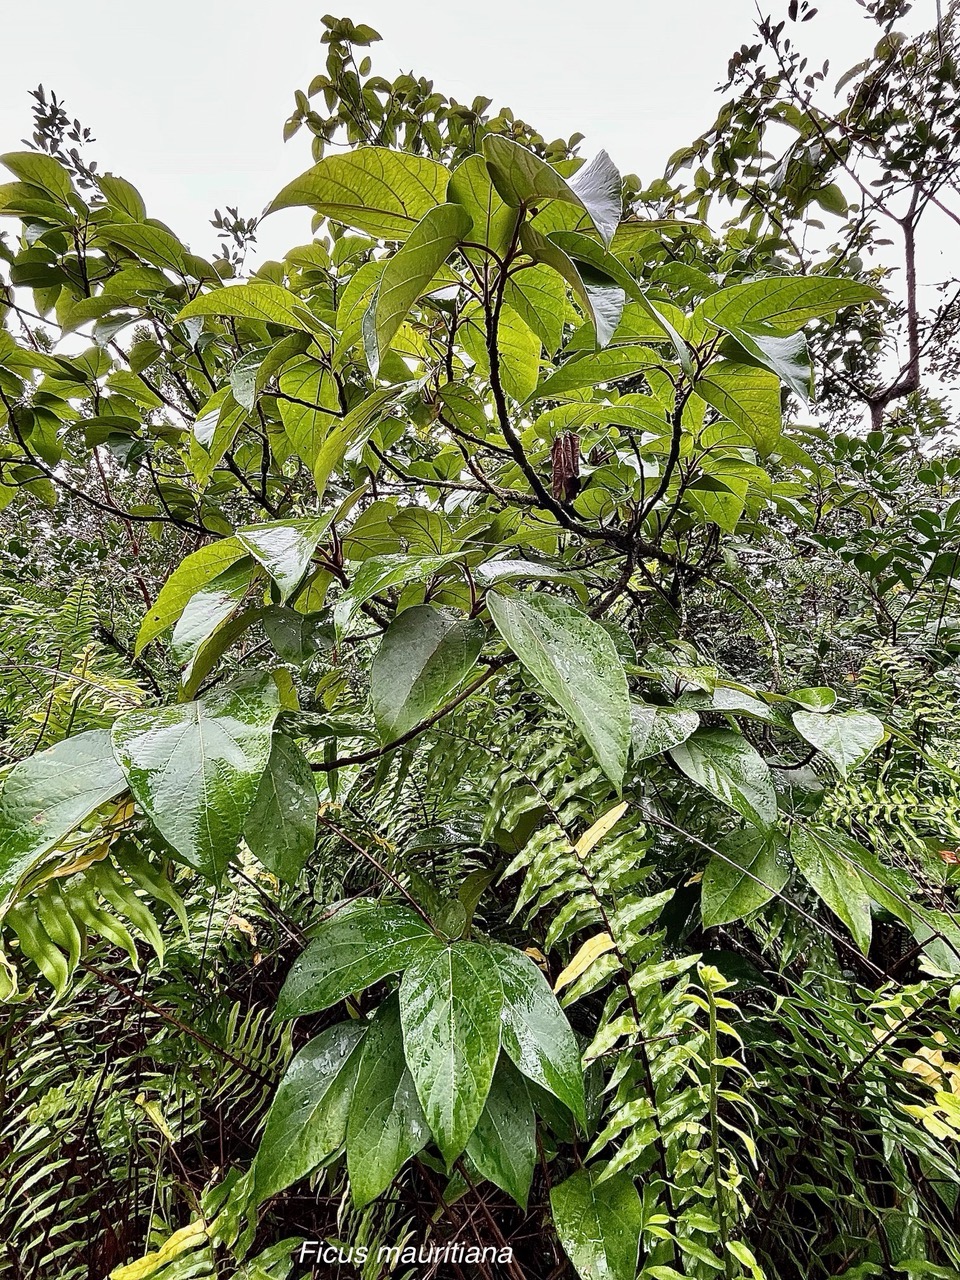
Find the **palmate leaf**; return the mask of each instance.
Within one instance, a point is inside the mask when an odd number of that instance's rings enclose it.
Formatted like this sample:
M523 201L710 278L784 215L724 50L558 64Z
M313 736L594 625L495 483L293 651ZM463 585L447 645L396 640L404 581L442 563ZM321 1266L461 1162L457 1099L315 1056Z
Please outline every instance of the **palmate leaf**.
M126 789L126 779L114 757L108 731L92 730L71 737L14 765L5 778L0 796L0 909L25 873L46 853L99 806L113 799Z
M268 206L266 213L289 207L305 205L334 220L379 238L397 240L405 239L428 210L444 200L450 174L440 163L428 158L375 147L364 147L339 155L327 157L288 184Z
M269 675L254 672L213 690L198 701L128 712L117 719L112 730L113 746L133 794L154 825L184 861L208 877L218 881L237 849L243 826L270 755L273 724L280 708L277 687Z
M487 597L488 610L504 640L537 682L577 725L605 773L619 790L622 785L631 738L631 709L626 677L612 638L602 626L568 603L546 594L530 593L508 595L492 590Z
M277 1016L286 1018L322 1011L353 993L364 989L388 975L400 972L420 956L434 954L441 945L430 925L407 906L368 899L356 899L313 930L313 941L294 963L281 990L277 1005Z
M406 969L400 988L400 1005L405 1057L431 1132L448 1165L462 1153L485 1107L500 1049L501 1016L504 998L498 967L490 948L477 943L461 941L422 951Z

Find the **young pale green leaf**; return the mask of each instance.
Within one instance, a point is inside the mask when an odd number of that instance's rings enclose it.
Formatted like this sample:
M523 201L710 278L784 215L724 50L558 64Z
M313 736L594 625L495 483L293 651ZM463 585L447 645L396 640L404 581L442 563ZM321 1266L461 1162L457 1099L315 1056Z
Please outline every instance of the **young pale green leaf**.
M73 193L73 186L69 173L60 162L52 157L37 151L7 153L0 156L0 163L9 170L22 182L41 189L51 195L61 204L66 204Z
M262 864L280 879L288 883L295 883L307 859L313 851L317 833L318 799L313 774L308 762L292 738L282 733L275 733L270 756L242 830L247 845Z
M208 544L185 558L168 578L142 623L136 640L135 653L139 654L147 644L176 622L188 602L196 592L247 554L243 545L237 538L231 537Z
M849 711L842 713L799 711L793 713L792 719L795 727L804 739L830 760L844 777L866 759L885 738L884 725L877 717L867 712Z
M778 819L777 800L769 768L759 754L741 734L734 730L700 730L686 741L670 750L671 759L684 774L717 798L737 811L751 823L763 830L773 827Z
M322 1011L353 993L363 990L386 976L403 970L419 956L433 954L440 944L430 926L408 906L369 899L357 899L315 928L312 942L294 963L281 990L277 1004L278 1017L287 1018Z
M789 877L789 862L782 837L776 832L737 831L723 838L718 845L719 854L712 857L705 870L702 882L701 909L704 926L709 927L728 923L739 919L762 906L783 889Z
M280 708L277 687L269 675L254 672L210 692L198 701L125 713L113 726L113 746L134 796L161 834L186 863L216 881L236 851L244 824L270 756L273 724Z
M783 333L791 333L810 321L834 313L844 307L882 299L882 295L874 288L847 279L808 275L793 277L772 277L736 285L716 292L702 302L695 313L721 328L765 326Z
M534 263L525 266L511 275L507 282L504 295L506 302L538 337L548 353L555 353L561 345L568 306L563 279L546 265Z
M794 824L790 837L790 850L796 864L803 876L826 905L848 928L861 951L866 955L869 950L872 933L870 900L858 870L844 853L831 842L824 840L816 829Z
M490 615L504 640L534 678L576 724L604 772L619 790L622 785L631 738L631 707L625 673L612 638L601 625L566 602L545 594L530 593L506 595L494 590L486 596Z
M0 795L0 909L25 873L45 854L99 806L111 800L126 789L126 780L114 757L107 730L92 730L68 738L15 764L5 778Z
M379 1008L368 1025L347 1124L346 1143L347 1166L353 1203L360 1209L386 1190L408 1159L421 1150L430 1139L430 1131L404 1056L398 999L394 995Z
M618 346L607 348L598 352L585 354L567 361L535 388L530 397L534 399L552 398L565 393L612 382L661 365L662 359L658 354L649 348L641 346Z
M485 160L480 154L473 154L464 159L451 176L446 198L452 203L461 205L471 218L472 225L467 239L475 243L486 246L502 258L506 253L517 222L517 211L504 202L491 181ZM486 255L467 247L464 252L473 260L485 261Z
M432 1134L448 1165L462 1153L477 1124L488 1097L500 1048L501 1016L504 1000L499 971L491 949L478 943L463 941L421 952L405 970L399 993L405 1057Z
M330 1027L312 1040L293 1058L279 1086L267 1116L264 1132L251 1172L252 1196L256 1204L284 1190L333 1157L343 1145L367 1024L351 1021Z
M504 996L502 1036L503 1049L522 1074L561 1101L582 1125L586 1125L583 1071L576 1036L546 979L531 957L512 947L497 945L490 948L496 961Z
M711 405L727 418L745 431L760 455L764 458L775 448L780 437L782 422L779 378L767 369L722 359L710 365L703 376L694 383L695 394Z
M631 707L632 731L632 759L636 762L669 750L688 739L699 727L700 719L696 711L632 702Z
M334 220L381 239L403 240L429 209L443 201L450 178L450 172L433 159L376 147L364 147L324 159L286 186L268 206L266 213L289 207L305 205Z
M498 134L487 134L483 140L483 151L492 181L503 200L512 207L540 207L544 201L557 200L580 207L587 213L604 243L609 246L620 220L622 183L620 175L605 151L601 151L570 180L565 179L556 169L517 142Z
M643 1216L642 1205L631 1175L625 1171L600 1182L596 1170L582 1168L570 1178L550 1189L550 1202L556 1229L564 1249L582 1280L636 1280L639 1248Z
M409 311L428 286L460 240L468 234L471 226L470 215L457 204L441 204L429 209L398 251L387 262L373 302L373 349L367 353L371 372L376 378L380 362Z
M451 552L440 555L413 556L401 554L389 554L370 557L363 562L350 586L337 603L334 613L335 626L341 634L347 630L353 618L365 602L375 595L390 588L429 578L461 557L462 552Z
M233 317L258 321L313 333L329 332L296 294L280 285L256 280L247 283L227 286L200 295L180 310L177 320L198 316Z
M171 655L178 664L185 667L191 662L204 642L218 630L233 615L249 589L255 567L250 557L244 557L202 587L191 597L176 624L171 639Z
M236 536L245 548L264 568L279 588L281 600L286 601L301 581L311 564L312 558L321 539L327 531L336 513L335 509L319 516L269 522L237 528Z
M476 1127L467 1144L466 1154L480 1175L507 1193L525 1210L537 1157L535 1116L526 1083L507 1058L501 1056L485 1106Z
M375 721L382 740L387 742L400 737L435 711L475 665L483 644L484 628L478 620L452 619L433 606L426 605L408 608L398 615L385 632L370 670L370 692Z

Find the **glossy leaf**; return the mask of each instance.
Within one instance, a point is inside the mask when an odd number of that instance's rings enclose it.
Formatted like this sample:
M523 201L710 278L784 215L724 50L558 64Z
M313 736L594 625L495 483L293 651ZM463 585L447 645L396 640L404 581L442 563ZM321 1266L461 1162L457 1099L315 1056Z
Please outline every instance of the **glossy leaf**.
M537 262L550 268L566 281L586 316L593 326L596 345L601 348L607 345L619 323L623 312L626 295L621 285L590 269L581 270L561 248L526 222L521 229L521 243L526 252Z
M185 862L216 881L237 850L242 829L270 756L273 724L280 708L276 685L268 675L252 673L211 691L198 701L128 712L114 722L113 745L134 796L159 831Z
M370 670L371 699L375 720L382 740L386 742L401 736L436 710L476 664L484 638L483 624L476 620L454 620L432 606L424 605L403 610L385 632Z
M345 632L353 618L363 604L374 596L391 588L412 582L426 580L461 557L461 552L452 552L441 555L411 556L400 554L373 556L365 560L357 572L353 582L337 603L333 618L339 632Z
M126 780L113 754L107 730L91 730L68 738L15 764L7 774L0 792L0 909L25 873L99 806L113 799L126 789Z
M312 558L321 539L327 531L336 513L332 510L323 515L282 521L276 521L242 527L237 530L236 536L243 546L263 567L278 586L281 600L286 601L301 581L311 565Z
M255 566L249 558L244 557L202 587L190 598L174 628L171 640L171 654L179 664L185 666L190 663L203 643L227 621L239 606L248 591Z
M364 147L346 153L325 158L285 187L272 202L266 212L301 205L305 205L334 220L379 238L403 240L429 209L444 200L450 174L441 164L428 158L375 147Z
M707 866L702 880L701 909L704 926L710 927L738 920L761 907L783 888L789 877L790 866L782 839L777 832L736 831L721 839L718 845L721 856L714 855Z
M805 402L809 401L813 390L813 370L805 338L802 333L786 335L757 326L750 330L740 327L732 327L728 330L735 342L731 357L735 362L746 363L753 361L775 374L784 385L788 387Z
M670 756L683 773L714 796L737 811L751 823L765 831L776 824L778 816L776 795L769 768L759 754L741 734L733 730L708 729L699 731L683 743L671 749Z
M502 1038L503 1049L523 1075L562 1102L582 1125L586 1124L583 1073L580 1053L574 1033L546 979L531 957L514 948L497 945L491 948L496 961L504 996Z
M793 713L792 720L798 732L813 746L830 760L844 777L866 759L885 738L883 723L871 713L855 711L840 713L823 712L819 713L800 710Z
M636 1280L639 1248L643 1213L640 1199L630 1173L622 1172L599 1183L596 1170L583 1168L571 1177L551 1188L550 1201L556 1229L564 1249L583 1280Z
M374 300L373 330L375 337L372 351L367 353L371 372L376 377L381 360L411 308L428 286L460 240L466 236L472 224L469 214L457 204L442 204L429 209L398 251L388 259Z
M277 1015L286 1018L322 1011L353 993L363 990L389 974L400 972L422 954L432 955L440 945L430 926L408 906L369 899L355 899L313 930L313 940L292 966L278 998Z
M328 1028L308 1043L292 1060L278 1088L267 1116L264 1131L251 1173L253 1200L258 1204L290 1186L332 1158L342 1146L346 1137L348 1116L361 1056L366 1024L350 1021Z
M813 829L795 823L790 834L790 851L799 870L810 885L831 911L847 926L863 954L868 954L872 932L872 922L869 897L857 868Z
M578 727L602 769L618 789L622 784L631 738L631 709L626 677L612 638L601 625L565 602L547 594L528 593L506 595L493 591L487 595L487 606L501 636L530 673Z
M426 1145L431 1135L404 1056L398 999L394 996L381 1005L368 1025L347 1124L346 1141L347 1166L353 1203L360 1209L386 1190L406 1162Z
M507 1059L500 1058L484 1109L466 1147L468 1157L480 1175L507 1193L525 1210L537 1157L535 1115L525 1081Z
M176 622L188 602L196 592L248 553L239 540L231 537L209 543L183 559L167 580L142 623L136 640L135 653L139 654L147 644Z
M699 727L700 719L696 711L642 704L633 701L631 705L632 735L632 759L636 762L671 749L688 739Z
M316 842L318 799L313 773L301 750L289 736L277 732L273 738L270 756L244 824L244 837L249 848L266 868L286 883L295 883Z
M489 1093L500 1048L501 1015L504 999L498 967L489 947L462 941L421 952L406 969L400 988L400 1004L405 1056L430 1128L448 1166L463 1151L481 1115Z

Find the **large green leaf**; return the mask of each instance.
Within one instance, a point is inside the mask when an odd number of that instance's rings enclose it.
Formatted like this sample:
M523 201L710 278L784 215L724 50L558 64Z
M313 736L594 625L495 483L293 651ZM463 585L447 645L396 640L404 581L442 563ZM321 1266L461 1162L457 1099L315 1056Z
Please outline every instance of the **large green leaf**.
M631 707L632 729L632 759L636 762L671 749L688 739L698 728L701 719L696 711L632 702Z
M233 317L258 321L309 332L324 331L319 321L297 295L280 285L264 281L255 280L248 283L227 286L199 295L182 309L177 318L181 320L196 316Z
M325 158L285 187L268 207L267 213L292 206L305 205L332 219L379 238L400 240L406 237L429 209L444 200L450 174L441 164L428 158L376 147L365 147Z
M478 620L454 620L431 605L407 608L393 621L385 633L370 669L370 692L375 721L383 742L398 738L430 715L459 684L476 663L483 643L484 628Z
M234 613L248 591L255 566L248 557L244 557L202 587L191 597L176 624L171 639L171 653L176 662L185 667L191 662L199 649Z
M661 365L662 359L655 351L642 346L616 346L568 360L535 388L533 395L538 399L549 398L585 387L592 387L618 380Z
M126 780L114 757L108 730L92 730L68 738L15 764L5 778L0 796L0 910L23 875L46 853L93 811L126 789Z
M874 288L847 279L808 275L799 277L781 276L739 284L712 294L699 305L698 314L722 328L764 325L782 332L792 332L814 319L831 314L844 307L879 299L883 296Z
M346 1142L347 1166L354 1205L361 1208L386 1190L408 1159L422 1149L430 1139L430 1131L404 1056L398 999L394 995L378 1009L367 1030L347 1125Z
M533 263L517 271L508 279L505 290L505 300L539 338L548 353L556 352L562 342L564 325L568 307L563 279L545 264Z
M500 1058L484 1109L466 1148L467 1155L481 1176L503 1190L525 1210L537 1157L535 1114L524 1079L505 1057Z
M847 926L864 955L869 951L872 932L872 922L869 897L857 868L832 844L822 838L816 830L796 823L790 834L790 851L801 873L829 909Z
M761 456L766 456L774 449L780 437L782 423L779 378L768 369L727 360L722 360L709 365L705 374L694 385L694 390L698 396L716 409L725 417L743 429Z
M503 200L510 206L540 207L544 201L557 200L578 206L586 212L605 244L610 245L622 212L620 175L605 151L601 151L569 180L531 151L503 135L490 133L483 138L483 151L493 183Z
M405 970L399 993L405 1055L430 1129L448 1165L463 1151L481 1115L489 1093L500 1048L501 1015L504 998L497 964L489 948L474 942L462 941L424 951Z
M321 539L327 531L336 513L335 509L318 516L248 525L237 529L236 536L245 548L264 568L280 589L280 599L285 602L303 578L311 564L312 558Z
M185 558L168 578L142 623L136 640L135 651L137 656L147 644L176 622L190 599L201 588L248 553L238 538L229 537L208 544Z
M497 964L504 996L502 1036L503 1049L522 1074L561 1101L581 1124L586 1124L583 1075L580 1052L572 1028L544 976L531 957L512 947L497 945L491 948Z
M769 768L759 754L741 734L734 730L709 729L699 731L683 743L671 749L670 756L685 775L763 830L776 825L778 815L776 796Z
M555 1227L565 1251L583 1280L636 1280L643 1213L641 1202L631 1175L626 1171L600 1182L595 1170L582 1168L570 1178L550 1189L550 1201Z
M326 365L312 356L304 355L283 370L278 379L278 407L285 434L293 451L313 470L317 462L321 449L341 411L336 383Z
M504 202L491 181L485 160L480 154L473 154L464 159L451 175L447 196L448 201L461 205L471 218L472 226L467 238L471 241L486 246L503 258L517 222L517 211ZM486 255L468 247L465 252L472 260L485 261Z
M273 738L270 757L244 825L244 837L250 849L264 866L282 880L294 884L315 845L318 813L318 799L313 773L301 750L289 736L277 732Z
M487 595L488 610L504 640L535 679L577 725L605 773L619 790L622 785L631 738L631 708L626 677L612 638L602 626L577 609L556 597L534 593L504 595L494 590Z
M552 269L569 285L586 316L593 326L596 347L603 347L608 343L621 320L626 294L622 286L591 268L581 268L559 246L527 222L521 228L521 243L524 249L536 262ZM556 348L548 346L551 351Z
M724 924L739 919L762 906L784 887L789 877L790 866L782 837L776 832L738 831L722 838L717 847L722 856L714 855L708 864L702 880L701 907L703 922L706 927Z
M210 878L218 879L236 851L244 823L270 756L273 724L280 708L277 688L269 674L251 673L210 692L198 701L125 713L113 726L113 746L135 798L156 827L183 860Z
M758 326L750 330L731 326L728 331L734 341L721 344L721 351L737 363L755 363L771 371L788 387L804 401L809 400L813 390L813 369L805 337L802 332L787 335Z
M417 299L425 290L458 243L470 231L471 219L466 210L455 204L442 204L430 208L398 251L387 261L373 304L374 312L372 328L375 340L367 354L371 372L376 377L381 361L399 328Z
M866 759L884 739L885 731L882 722L875 716L867 712L849 711L842 713L819 713L800 710L793 713L792 718L794 725L803 738L829 759L844 777Z
M363 562L350 586L337 603L334 614L337 630L344 633L363 604L375 595L394 587L429 578L461 557L460 551L438 555L415 556L400 554L388 554L370 557Z
M293 1058L279 1086L267 1116L265 1128L251 1173L253 1200L258 1204L288 1187L334 1156L346 1139L348 1116L361 1056L361 1048L367 1028L365 1023L351 1021L330 1027L312 1040Z
M433 954L440 944L430 926L407 906L368 899L356 899L313 930L313 940L293 965L281 990L277 1004L278 1017L286 1018L322 1011L353 993L364 989L388 975L399 972L421 954Z
M59 203L66 204L73 193L73 187L69 173L54 157L35 151L25 152L13 152L0 155L0 162L22 182L37 187L53 196Z

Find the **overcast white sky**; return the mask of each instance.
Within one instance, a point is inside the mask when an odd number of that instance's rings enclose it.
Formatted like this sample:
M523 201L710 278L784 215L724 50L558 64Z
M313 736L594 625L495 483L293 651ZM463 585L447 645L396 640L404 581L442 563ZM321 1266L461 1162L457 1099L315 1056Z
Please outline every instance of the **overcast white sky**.
M142 190L150 213L171 225L198 253L211 254L217 241L208 221L216 205L237 204L244 215L257 214L281 186L311 163L306 133L284 145L280 128L292 109L294 88L305 88L323 65L320 16L327 10L373 25L385 39L373 51L376 69L391 77L401 69L431 76L439 90L467 102L480 93L508 105L550 137L583 132L585 156L605 146L622 171L652 177L673 150L697 136L714 118L728 55L750 37L757 12L754 0L437 0L326 0L320 6L301 0L48 0L4 0L4 71L0 81L0 151L17 149L30 128L29 90L41 82L65 100L68 111L94 130L99 167L124 175ZM837 75L867 54L873 31L855 0L820 0L820 16L800 29L819 59L828 56ZM309 236L309 212L290 209L274 216L261 227L261 248L269 257ZM916 0L912 26L933 25L936 0ZM787 0L762 0L764 12L785 9Z

